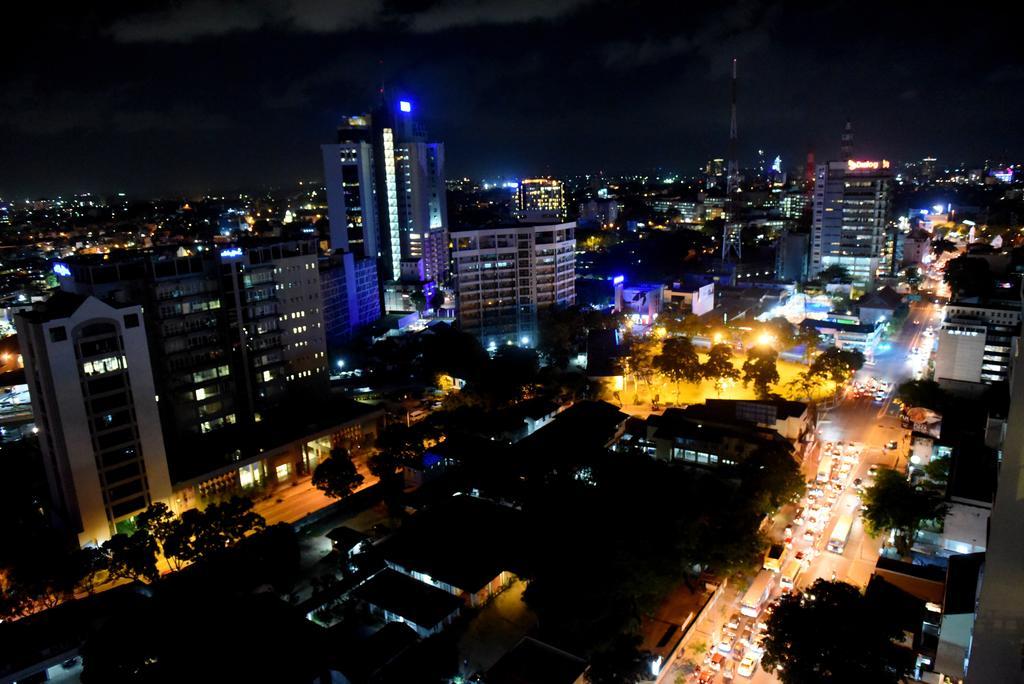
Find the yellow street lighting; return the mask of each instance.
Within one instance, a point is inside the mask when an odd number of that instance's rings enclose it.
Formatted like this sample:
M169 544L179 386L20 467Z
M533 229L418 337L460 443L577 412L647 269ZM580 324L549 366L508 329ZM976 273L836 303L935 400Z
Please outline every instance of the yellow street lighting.
M775 337L768 333L761 333L757 339L757 344L760 346L771 346L775 341Z
M715 332L713 335L712 340L713 338L713 343L717 345L718 344L722 341L722 334L719 332Z

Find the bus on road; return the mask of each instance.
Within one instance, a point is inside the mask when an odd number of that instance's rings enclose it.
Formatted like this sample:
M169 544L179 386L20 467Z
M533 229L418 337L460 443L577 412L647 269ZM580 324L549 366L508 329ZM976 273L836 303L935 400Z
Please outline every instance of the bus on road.
M789 591L793 589L796 581L803 568L802 561L795 558L792 558L784 565L780 574L780 587L785 591Z
M839 554L843 553L847 542L854 519L853 513L845 513L839 519L828 542L827 547L829 551Z
M828 483L830 479L833 459L831 455L823 455L821 458L817 475L817 481L821 483Z
M753 617L757 617L768 598L774 585L775 573L768 570L761 570L742 599L740 610L741 614Z

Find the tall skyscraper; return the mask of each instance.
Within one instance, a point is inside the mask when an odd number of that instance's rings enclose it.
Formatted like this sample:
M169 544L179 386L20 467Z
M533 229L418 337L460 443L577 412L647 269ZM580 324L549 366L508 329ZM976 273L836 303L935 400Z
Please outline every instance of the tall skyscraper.
M525 224L535 225L545 223L559 223L565 220L565 208L564 187L561 180L547 178L531 178L520 181L516 198L516 216L519 221Z
M810 271L812 278L832 265L844 267L858 286L866 286L880 273L886 272L892 267L883 257L888 228L892 213L891 198L893 177L888 160L874 161L847 160L818 165L815 178Z
M172 494L154 383L141 305L111 305L94 297L58 292L34 310L17 314L16 319L30 392L53 504L82 546L101 543L118 531L126 531L129 518L153 502L166 500Z
M448 279L447 235L448 224L444 176L444 143L429 142L415 119L411 101L386 98L372 114L347 117L338 129L338 143L322 146L325 182L331 226L331 250L351 249L359 255L379 259L381 276L385 281L399 282L421 271L426 280L441 284ZM420 267L403 267L403 262L421 262Z
M536 344L538 311L555 304L575 304L575 222L559 224L530 226L522 225L453 232L453 259L457 289L459 326L463 331L477 336L484 345L491 348L507 344L531 346Z

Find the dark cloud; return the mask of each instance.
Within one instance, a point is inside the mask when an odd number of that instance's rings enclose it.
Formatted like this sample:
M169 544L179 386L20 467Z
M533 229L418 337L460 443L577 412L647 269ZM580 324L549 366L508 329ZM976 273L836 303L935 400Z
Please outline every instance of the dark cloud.
M1024 154L1019 112L1024 106L1024 59L1000 46L1014 44L1013 26L982 6L964 8L957 19L869 0L855 11L840 2L772 2L696 3L596 0L251 0L158 0L142 5L126 0L114 0L55 14L36 4L19 6L0 56L11 67L0 73L0 159L0 195L111 188L150 191L236 187L248 183L272 184L320 175L318 145L331 139L339 117L373 106L381 85L408 95L433 136L446 141L450 174L508 174L646 170L656 166L695 171L707 157L724 154L728 133L729 69L738 58L740 153L748 161L759 148L797 164L812 147L822 159L836 153L842 123L852 117L861 153L906 159L935 154L944 163Z
M463 27L512 24L557 18L583 5L585 0L445 0L414 11L406 12L395 11L383 0L190 0L180 5L131 17L115 22L109 30L114 39L128 43L160 42L181 43L229 34L276 27L298 32L321 33L347 32L389 24L416 32L429 33Z

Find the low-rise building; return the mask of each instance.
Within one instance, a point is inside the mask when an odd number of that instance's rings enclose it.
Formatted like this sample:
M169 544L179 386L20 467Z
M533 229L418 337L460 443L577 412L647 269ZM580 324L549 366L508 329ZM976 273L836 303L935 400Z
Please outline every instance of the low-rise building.
M938 333L938 347L935 363L935 379L946 388L978 393L984 389L978 386L1009 380L1015 349L1020 337L1021 317L1021 303L1018 299L974 303L963 301L954 301L947 306L945 319Z

